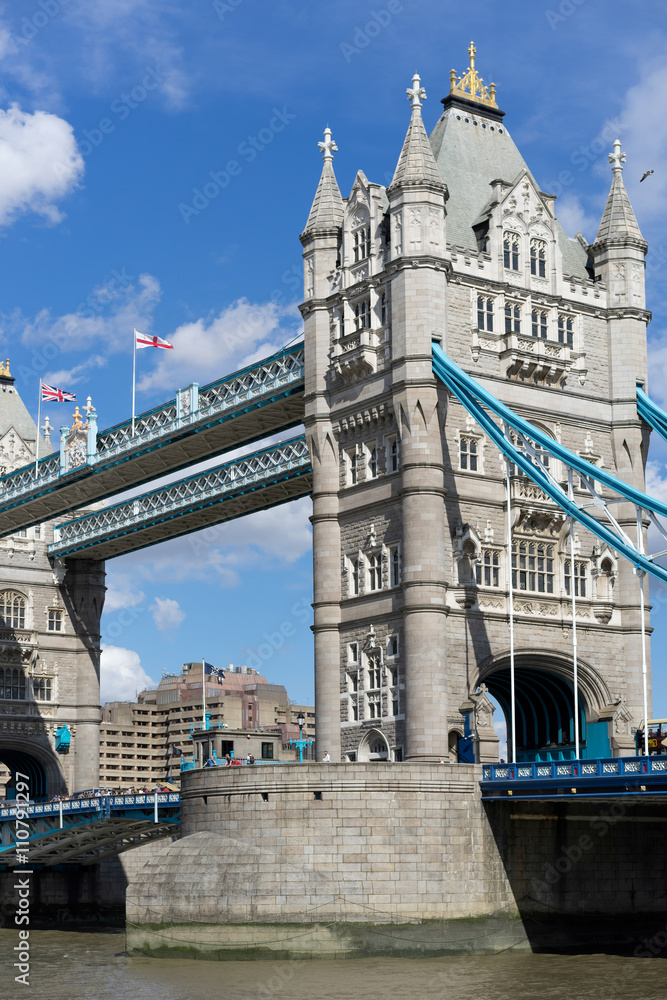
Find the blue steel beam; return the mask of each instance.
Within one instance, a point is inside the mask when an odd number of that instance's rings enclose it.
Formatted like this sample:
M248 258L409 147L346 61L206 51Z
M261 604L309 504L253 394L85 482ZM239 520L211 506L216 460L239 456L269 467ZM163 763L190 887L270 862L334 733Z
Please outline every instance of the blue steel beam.
M304 435L224 464L150 492L58 526L54 530L54 543L48 547L49 556L107 559L173 538L308 495L312 487L311 462Z
M0 810L0 868L6 869L17 865L16 850L17 843L26 848L30 866L49 867L56 864L76 863L85 866L148 841L174 835L178 831L180 820L180 795L176 793L157 793L157 823L155 819L155 795L100 796L88 799L70 800L59 803L38 804L25 807L6 807Z
M611 503L628 502L634 505L639 523L647 517L667 541L667 529L656 516L667 517L667 504L645 494L575 454L516 414L466 374L446 356L439 345L433 343L433 369L435 374L464 406L507 458L537 484L564 512L629 560L639 572L646 572L667 583L667 570L642 551L643 542L635 543L616 522L609 508ZM539 458L539 452L544 452L559 460L569 471L569 479L575 471L592 497L582 507L555 481ZM594 486L599 483L613 493L613 497L602 496ZM524 448L517 448L509 433L510 427L520 439ZM583 508L594 507L600 516L608 518L609 525ZM487 410L504 423L505 431L497 425Z
M637 407L639 416L663 437L667 441L667 414L655 404L643 390L640 386L637 386Z
M36 474L34 463L0 478L0 537L22 528L49 520L228 451L298 426L303 420L303 345L298 345L203 387L191 386L177 393L175 399L136 417L134 436L130 420L95 435L86 460L66 451L40 460ZM75 460L83 463L69 467Z

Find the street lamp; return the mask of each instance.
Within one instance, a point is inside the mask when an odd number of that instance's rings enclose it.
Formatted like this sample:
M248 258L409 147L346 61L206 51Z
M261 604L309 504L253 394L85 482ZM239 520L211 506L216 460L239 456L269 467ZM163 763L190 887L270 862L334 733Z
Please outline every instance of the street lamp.
M306 747L311 745L312 740L303 738L303 729L305 722L305 718L303 712L300 711L297 717L297 722L299 729L299 740L290 740L289 742L299 750L299 762L303 763L303 749Z

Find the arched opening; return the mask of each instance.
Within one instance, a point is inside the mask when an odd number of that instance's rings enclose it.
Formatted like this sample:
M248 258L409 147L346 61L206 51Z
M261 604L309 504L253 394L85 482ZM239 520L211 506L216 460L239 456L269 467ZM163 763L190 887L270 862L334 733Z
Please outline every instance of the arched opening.
M521 761L574 759L575 755L574 710L574 691L572 681L572 664L539 654L532 655L523 653L515 657L515 688L517 759ZM595 676L584 665L581 672L578 696L579 712L580 757L610 754L609 746L601 748L600 739L606 736L606 723L588 724L587 715L609 701L606 692L597 692ZM507 757L511 760L512 752L511 740L512 724L510 666L505 657L485 671L483 679L492 697L502 709L507 725ZM605 732L597 731L601 725ZM589 739L595 729L594 739Z
M368 762L387 760L389 759L389 746L385 737L379 730L371 729L365 734L360 743L357 753L357 760Z
M0 746L0 761L10 770L10 777L6 784L5 796L9 800L13 800L16 796L16 790L17 774L25 777L18 777L19 781L27 779L29 787L29 798L33 801L47 801L49 797L49 782L46 768L42 762L35 757L22 750Z

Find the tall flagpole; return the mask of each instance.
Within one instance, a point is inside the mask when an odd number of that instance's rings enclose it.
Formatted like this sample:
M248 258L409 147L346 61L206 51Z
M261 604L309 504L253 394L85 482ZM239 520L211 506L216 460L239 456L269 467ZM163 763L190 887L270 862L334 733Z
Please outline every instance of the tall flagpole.
M205 677L205 660L203 657L202 662L202 683L203 705L203 713L202 730L206 732L206 697L205 686L206 682Z
M132 437L134 437L135 431L135 397L136 375L136 342L137 332L135 327L133 333L133 368L132 391L132 420L131 431Z
M516 709L515 676L514 631L513 582L512 554L513 550L512 541L511 483L510 476L510 463L508 458L506 464L507 531L507 557L508 579L508 602L510 645L511 728L511 747L512 753L511 762L516 763L517 758L516 741Z
M35 479L38 475L39 445L40 428L41 418L41 408L42 386L42 381L40 375L39 380L38 409L37 430L35 448Z

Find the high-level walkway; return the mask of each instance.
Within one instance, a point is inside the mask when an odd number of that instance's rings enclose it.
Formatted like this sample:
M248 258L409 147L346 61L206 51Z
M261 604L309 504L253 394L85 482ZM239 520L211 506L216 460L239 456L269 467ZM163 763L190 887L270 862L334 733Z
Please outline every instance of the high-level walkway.
M312 488L311 464L305 438L300 436L112 506L56 527L54 531L54 543L49 546L48 554L55 557L107 559L189 533L309 495Z
M94 414L89 415L85 459L68 448L68 433L62 434L60 452L39 460L36 472L34 463L0 478L0 537L53 518L192 465L298 426L303 421L303 345L297 345L205 386L193 384L177 392L175 399L135 417L133 435L130 419L97 434Z

